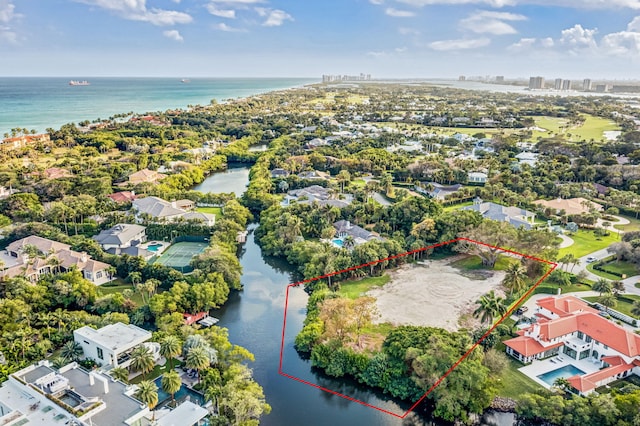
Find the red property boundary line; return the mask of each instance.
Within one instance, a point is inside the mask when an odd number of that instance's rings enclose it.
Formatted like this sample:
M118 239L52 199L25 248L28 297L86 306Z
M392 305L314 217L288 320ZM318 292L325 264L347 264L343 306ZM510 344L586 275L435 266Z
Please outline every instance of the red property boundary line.
M323 275L289 284L286 289L286 293L279 365L278 373L283 376L348 400L382 412L398 418L403 419L419 405L449 374L474 351L488 335L512 313L521 302L525 299L557 268L558 264L553 262L507 249L467 238L462 237L439 243L385 258L355 266ZM498 250L502 252L541 262L552 266L504 315L475 342L467 352L457 361L403 414L397 414L382 408L357 399L285 373L282 368L289 294L291 288L346 272L359 269L393 259L402 257L458 242L465 241Z

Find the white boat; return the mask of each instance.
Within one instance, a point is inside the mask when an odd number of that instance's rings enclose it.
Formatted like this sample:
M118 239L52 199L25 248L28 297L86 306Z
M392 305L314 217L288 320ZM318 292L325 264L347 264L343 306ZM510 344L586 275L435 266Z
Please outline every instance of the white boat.
M70 86L87 86L91 84L86 80L78 81L80 80L70 80L69 83Z
M190 83L190 79L181 79L181 82L184 83Z

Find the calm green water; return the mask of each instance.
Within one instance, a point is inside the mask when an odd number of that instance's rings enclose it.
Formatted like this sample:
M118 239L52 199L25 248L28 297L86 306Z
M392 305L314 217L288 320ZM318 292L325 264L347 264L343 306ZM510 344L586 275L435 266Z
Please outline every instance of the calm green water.
M264 257L251 232L241 251L243 292L233 292L224 307L211 313L221 321L216 325L228 328L231 341L246 348L255 354L256 361L250 365L258 382L263 386L267 400L274 410L262 419L261 425L272 426L349 426L356 425L379 426L442 426L447 423L431 421L427 413L409 415L404 421L400 419L284 377L278 374L280 346L281 342L286 286L297 279L291 267L284 260ZM301 358L295 350L293 345L296 334L301 330L306 313L307 294L300 288L291 288L289 296L283 362L283 371L288 374L350 396L365 402L395 413L402 413L409 408L408 404L399 402L350 380L342 380L331 378L312 368L309 361ZM513 414L487 413L482 420L481 425L510 426L514 424ZM256 228L252 224L250 232Z

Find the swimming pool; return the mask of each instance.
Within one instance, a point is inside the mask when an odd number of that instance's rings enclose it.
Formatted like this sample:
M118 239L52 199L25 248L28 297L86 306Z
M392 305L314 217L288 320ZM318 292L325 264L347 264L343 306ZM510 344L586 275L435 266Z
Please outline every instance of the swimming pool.
M157 252L159 249L163 247L163 244L155 243L151 243L153 244L149 244L146 249L153 252Z
M333 244L341 248L342 246L343 248L343 240L337 238L332 240Z
M559 368L537 376L541 380L548 384L552 387L556 379L561 378L568 378L577 375L581 375L585 374L585 372L572 365L566 365L566 366Z
M186 400L188 396L190 401L201 406L205 405L204 404L204 396L198 392L194 391L183 384L175 395L175 400L179 403ZM158 377L154 382L158 388L158 406L164 405L171 401L171 395L167 393L162 389L162 385L161 383L162 377Z

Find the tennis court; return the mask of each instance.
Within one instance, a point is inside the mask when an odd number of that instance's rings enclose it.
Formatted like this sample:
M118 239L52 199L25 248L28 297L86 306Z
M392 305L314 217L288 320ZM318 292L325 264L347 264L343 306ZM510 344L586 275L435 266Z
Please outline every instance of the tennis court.
M208 244L203 242L179 242L174 244L173 244L159 257L153 263L161 264L175 269L185 273L193 271L189 265L189 264L193 257L203 252L208 246Z

